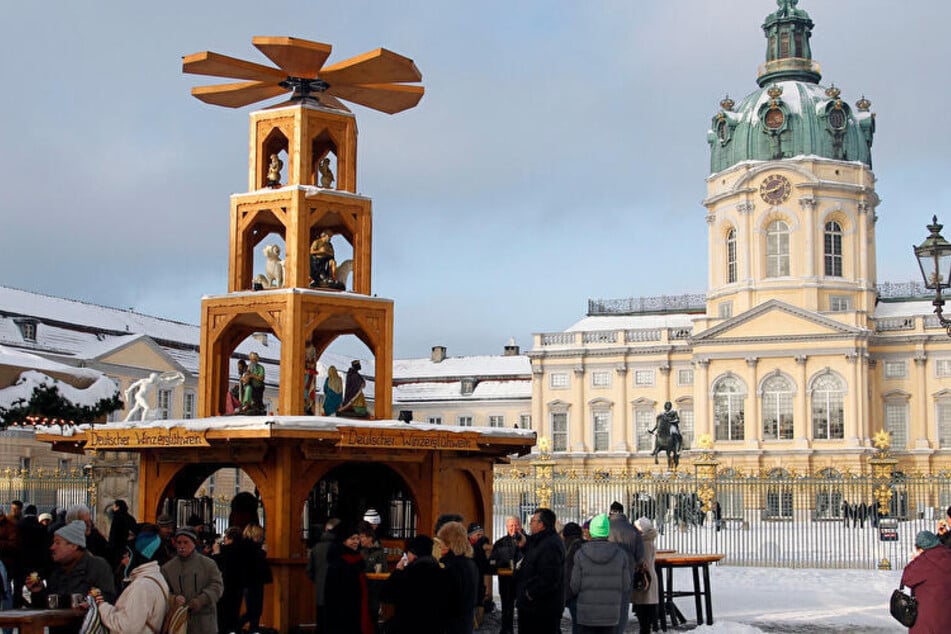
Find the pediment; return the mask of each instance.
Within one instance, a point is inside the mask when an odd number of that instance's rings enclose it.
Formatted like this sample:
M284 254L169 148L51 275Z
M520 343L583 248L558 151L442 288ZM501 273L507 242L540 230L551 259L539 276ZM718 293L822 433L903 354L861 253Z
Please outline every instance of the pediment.
M770 300L693 336L693 342L698 343L722 340L749 339L778 339L855 336L861 335L864 331L858 328L778 300Z
M128 341L95 357L98 362L137 368L145 368L154 372L175 371L182 372L186 375L191 374L176 361L163 351L161 347L148 336L141 336Z

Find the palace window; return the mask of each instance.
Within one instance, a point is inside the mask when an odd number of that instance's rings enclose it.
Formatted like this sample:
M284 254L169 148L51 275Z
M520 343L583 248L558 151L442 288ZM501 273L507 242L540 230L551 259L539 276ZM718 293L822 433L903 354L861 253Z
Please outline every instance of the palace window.
M524 429L532 429L532 418L531 414L519 414L519 428Z
M745 419L744 405L745 399L745 389L742 383L734 376L726 376L718 381L714 389L713 402L715 433L715 440L743 440Z
M569 377L568 373L552 373L550 376L550 387L556 389L567 388L569 384Z
M938 436L938 448L945 449L951 448L951 399L942 399L936 403L937 432Z
M907 374L907 365L905 361L886 361L884 364L884 374L886 379L899 379L906 378Z
M736 233L736 229L730 229L727 235L727 240L726 244L727 250L727 283L733 283L737 281L737 254Z
M442 425L444 419L440 416L429 416L427 420L428 424L438 425Z
M504 428L504 415L489 415L489 426L496 428Z
M650 386L654 385L655 371L653 370L636 370L634 374L634 384L637 386Z
M117 422L122 420L122 409L117 409L107 414L106 419L107 422ZM108 378L113 381L117 389L121 390L121 381L119 378L112 376L108 376Z
M825 224L824 241L824 271L826 276L842 277L842 230L840 225L836 221L831 221Z
M171 418L171 397L172 393L171 390L158 390L157 397L157 403L158 415L160 419L167 419Z
M677 379L678 385L683 386L688 386L693 385L694 381L694 372L692 368L686 368L684 369L679 369L677 373Z
M552 439L552 451L560 452L567 451L568 443L568 416L567 412L553 412L551 415Z
M884 416L884 431L891 433L891 446L896 450L903 450L907 448L908 442L908 404L904 401L888 401L885 403Z
M694 437L694 412L691 404L689 407L685 406L679 410L680 422L680 426L683 442L683 449L688 450L692 448Z
M788 276L790 271L789 230L787 223L781 220L775 220L768 225L766 231L766 242L767 266L766 277L775 277Z
M842 381L835 375L828 373L817 377L813 384L812 393L812 411L813 433L814 439L827 440L844 438L844 396L845 390Z
M732 301L725 301L718 304L718 317L725 319L732 317L733 311L733 306Z
M936 376L939 377L947 377L951 376L951 359L936 359L934 364Z
M772 375L764 381L762 387L762 407L763 439L768 440L787 440L793 438L793 406L794 386L789 379L781 375Z
M652 428L655 420L655 415L653 410L641 407L635 410L634 415L635 427L634 432L637 451L649 451L653 449L653 436L647 432Z
M592 412L593 426L593 443L594 451L607 451L610 446L610 435L611 417L610 412L601 410Z
M591 374L592 387L610 387L611 383L611 373L607 371L596 371Z
M834 295L829 297L829 308L830 312L846 312L852 310L850 296L844 296Z
M184 391L183 400L183 419L190 419L195 417L196 393L190 390Z
M465 415L457 416L457 425L464 427L472 427L473 423L473 419L472 416Z

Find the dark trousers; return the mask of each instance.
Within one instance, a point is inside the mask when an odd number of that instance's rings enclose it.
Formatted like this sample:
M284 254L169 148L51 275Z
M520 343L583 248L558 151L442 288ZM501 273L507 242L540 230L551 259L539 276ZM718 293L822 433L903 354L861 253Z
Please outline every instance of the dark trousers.
M263 608L264 589L263 585L248 586L245 590L245 597L246 613L240 619L240 624L249 623L249 631L253 633L258 631Z
M518 630L519 634L560 634L561 630L561 613L553 614L549 614L519 610L519 626Z
M639 634L651 634L653 625L657 617L656 609L658 604L633 604L633 610L639 622Z
M615 626L590 626L580 625L580 634L610 634L615 631Z
M501 632L513 632L514 622L515 598L515 581L510 577L498 577L498 584L501 603Z

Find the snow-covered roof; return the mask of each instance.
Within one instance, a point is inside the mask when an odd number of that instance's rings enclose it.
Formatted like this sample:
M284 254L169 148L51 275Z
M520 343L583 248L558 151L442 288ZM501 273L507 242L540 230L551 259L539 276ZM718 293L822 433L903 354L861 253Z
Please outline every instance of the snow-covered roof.
M934 307L931 300L922 299L917 301L879 302L874 310L873 317L877 319L897 317L924 315L931 315L934 311Z
M530 400L532 391L531 376L518 380L479 380L471 394L462 394L462 381L423 381L398 384L393 386L393 399L395 403L429 401L447 401L464 402L486 400L512 400L521 399Z
M689 313L666 313L664 314L610 315L587 316L566 329L565 332L585 332L611 330L646 329L653 328L676 328L691 327L698 315Z
M421 379L441 379L471 377L494 377L531 376L531 363L528 357L523 355L481 355L483 356L448 357L439 362L435 362L430 358L406 359L394 360L393 367L394 381Z
M55 385L60 396L74 405L82 407L94 407L101 401L113 397L118 389L113 381L100 373L90 386L83 388L77 388L63 381L59 381L40 371L29 370L20 374L19 380L13 385L0 389L0 408L11 410L16 403L22 404L29 403L36 388L42 385Z

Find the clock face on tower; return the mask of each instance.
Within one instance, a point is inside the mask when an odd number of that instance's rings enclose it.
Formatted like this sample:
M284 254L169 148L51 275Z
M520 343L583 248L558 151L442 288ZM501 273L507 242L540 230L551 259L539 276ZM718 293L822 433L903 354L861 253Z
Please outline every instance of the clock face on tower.
M780 204L788 198L791 192L791 185L788 179L781 175L775 174L766 177L760 187L760 196L766 202L772 205Z

